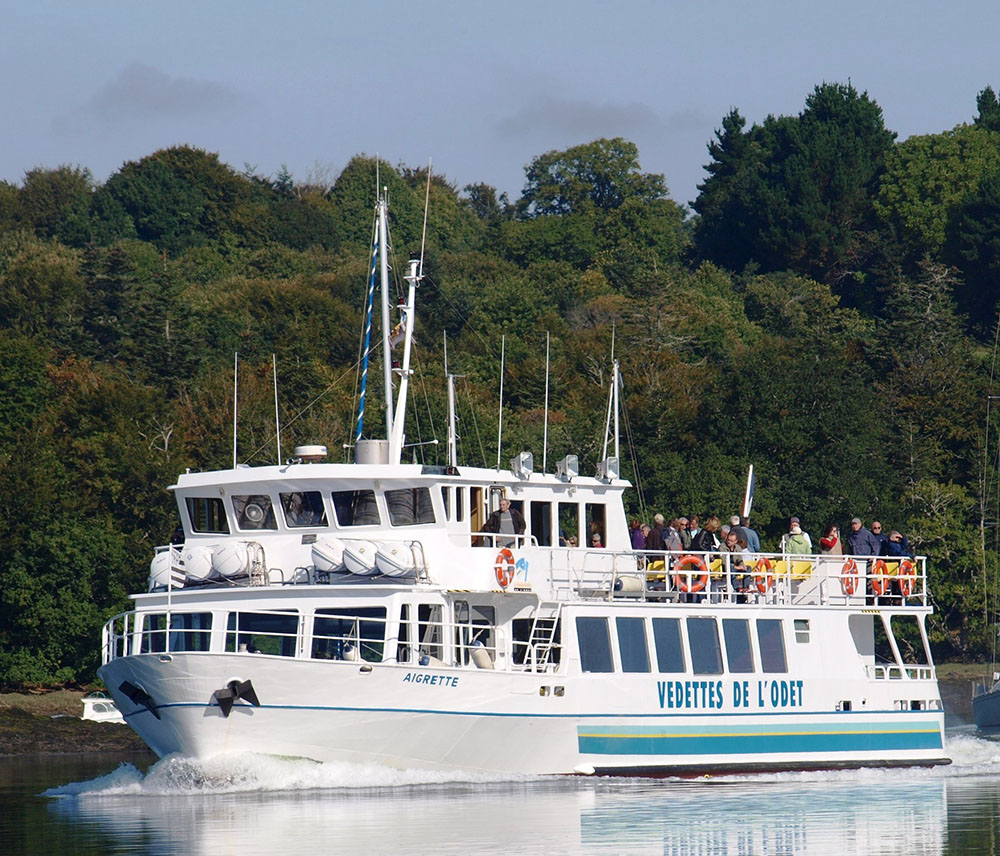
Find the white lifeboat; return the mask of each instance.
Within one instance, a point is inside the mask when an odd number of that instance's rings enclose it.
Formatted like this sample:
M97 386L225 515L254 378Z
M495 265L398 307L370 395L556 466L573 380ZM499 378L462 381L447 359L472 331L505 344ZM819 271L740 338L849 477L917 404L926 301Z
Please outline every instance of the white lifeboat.
M212 557L214 549L210 546L197 546L186 546L182 552L181 559L186 579L197 582L204 581L211 575L213 568Z
M169 588L171 584L171 571L172 565L171 558L171 554L169 550L164 550L155 554L150 564L149 585L149 591ZM183 585L183 578L179 584Z
M343 556L344 565L348 571L356 575L369 576L378 573L377 561L378 545L371 541L365 540L344 541Z
M399 577L412 576L415 572L417 564L417 558L413 548L408 544L401 542L384 542L377 545L376 564L379 571L390 577Z
M250 554L250 546L247 542L239 541L231 541L218 545L213 549L211 561L213 570L222 577L230 578L249 574L252 563L252 558Z
M317 571L328 573L344 571L344 551L345 543L339 538L328 537L319 539L313 544L311 553L313 565Z

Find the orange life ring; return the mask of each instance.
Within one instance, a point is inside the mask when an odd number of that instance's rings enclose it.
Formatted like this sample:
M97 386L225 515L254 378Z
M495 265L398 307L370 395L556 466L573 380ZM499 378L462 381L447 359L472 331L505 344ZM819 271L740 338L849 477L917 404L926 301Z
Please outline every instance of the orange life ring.
M757 575L755 575L754 580L758 591L763 594L767 592L773 585L773 575L770 574L773 566L770 560L765 557L761 557L757 564Z
M673 581L677 589L683 592L695 593L701 591L707 586L709 578L705 561L699 556L690 554L681 557L674 567ZM688 582L689 576L682 572L690 569L697 570L701 574L689 586Z
M912 595L915 585L915 581L916 571L914 562L909 559L904 559L900 564L898 570L898 579L900 592L903 597L908 597Z
M497 555L494 567L496 579L500 586L505 589L509 586L513 579L515 574L515 567L513 554L509 548L502 548Z
M872 568L872 572L869 576L871 581L872 590L875 595L880 596L884 594L889 588L889 581L887 578L887 565L883 559L877 559Z
M856 562L853 558L849 558L844 564L842 570L842 584L844 593L849 596L854 594L856 590L857 584L858 567Z

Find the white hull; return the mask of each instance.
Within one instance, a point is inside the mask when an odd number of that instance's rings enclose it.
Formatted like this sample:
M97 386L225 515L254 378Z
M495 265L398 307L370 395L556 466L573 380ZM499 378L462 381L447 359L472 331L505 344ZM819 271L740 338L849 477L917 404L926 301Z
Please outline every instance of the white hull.
M733 711L734 682L726 677L707 692L722 696L721 709L688 714L660 707L671 701L655 675L603 677L497 673L473 669L436 669L367 663L280 661L265 656L174 654L166 661L154 654L119 658L101 668L101 677L112 688L126 681L146 687L161 718L124 698L125 718L159 756L175 753L201 758L233 753L257 753L332 761L373 762L399 768L458 769L520 774L587 773L690 775L712 772L926 764L944 763L942 711L902 711L880 706L875 697L866 711L833 713L822 698L824 708L786 710L770 708L770 690L754 687L765 708L753 714ZM261 706L238 701L227 718L213 699L213 692L233 680L251 680ZM791 681L793 698L823 692L818 679L799 688ZM936 692L936 686L913 687L912 692ZM706 702L706 691L699 687L694 702ZM563 687L563 696L552 695L555 686Z

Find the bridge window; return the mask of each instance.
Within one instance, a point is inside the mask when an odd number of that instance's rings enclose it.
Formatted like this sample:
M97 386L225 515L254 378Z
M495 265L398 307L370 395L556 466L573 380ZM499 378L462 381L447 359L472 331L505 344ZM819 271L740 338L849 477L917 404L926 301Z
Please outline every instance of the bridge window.
M558 506L559 546L579 546L579 504L562 502Z
M284 493L279 494L287 526L292 527L327 526L327 519L322 497L320 491L311 491Z
M389 490L385 491L385 496L391 524L395 526L406 526L426 524L432 524L436 522L429 488L424 487Z
M637 617L616 617L616 624L621 662L623 672L650 672L650 667L645 632L645 622L643 618Z
M676 618L653 618L652 623L654 642L657 657L658 671L662 673L682 673L686 671L681 637L680 620Z
M576 622L582 672L605 673L613 671L609 632L606 618L600 617L577 617Z
M277 530L277 524L270 497L266 495L233 495L232 500L233 508L236 515L238 528L242 530Z
M686 621L691 654L692 667L695 674L723 674L720 642L715 618L706 618L688 617Z
M744 619L723 619L723 632L725 640L728 666L730 673L750 673L754 671L748 621Z
M381 522L374 492L370 490L333 491L332 496L337 524L341 527L373 525L379 525Z
M201 533L228 534L230 530L222 500L217 497L186 497L186 503L192 531Z
M783 638L782 621L777 619L757 619L756 624L763 673L783 673L787 672L786 656Z

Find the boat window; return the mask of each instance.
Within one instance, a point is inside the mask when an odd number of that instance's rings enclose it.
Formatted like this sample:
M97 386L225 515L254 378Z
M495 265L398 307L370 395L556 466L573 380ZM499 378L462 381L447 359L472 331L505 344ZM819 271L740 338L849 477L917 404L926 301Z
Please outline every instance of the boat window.
M560 502L558 506L559 546L579 546L579 503L570 503Z
M456 502L456 509L455 520L458 522L464 521L465 499L466 488L462 487L458 487L455 494Z
M222 500L217 497L186 497L186 503L192 531L202 533L228 534L230 530Z
M226 651L232 653L256 653L290 657L295 656L298 626L298 613L294 611L276 611L272 612L233 612L229 614L227 626Z
M453 494L454 488L450 486L442 486L441 491L442 503L446 520L453 520L451 512L452 502L451 498Z
M277 524L270 497L266 495L233 495L232 500L233 508L236 515L238 528L242 530L277 530Z
M783 636L782 620L777 619L757 619L756 623L759 648L763 673L787 673L787 664Z
M682 673L686 671L681 638L680 620L676 618L652 618L652 626L658 667L658 671L662 673Z
M397 640L397 649L396 656L397 662L403 663L410 662L409 632L410 612L409 604L403 603L400 607Z
M472 532L481 532L485 522L483 503L483 487L471 487L469 509L471 528ZM473 546L484 546L486 539L478 538L473 542Z
M606 507L604 503L596 504L588 503L586 506L586 518L588 526L587 535L587 546L590 547L596 546L594 539L595 533L598 537L600 546L607 546L605 517Z
M332 496L337 524L341 527L372 525L379 525L381 522L374 492L370 490L357 490L335 491Z
M582 672L605 673L613 671L609 633L606 618L600 617L577 617L576 622Z
M897 615L891 617L890 626L904 664L911 665L930 665L930 660L924 645L917 617L913 615Z
M485 647L491 657L495 659L495 645L494 632L496 620L494 607L475 604L471 605L466 601L458 601L455 605L455 643L459 653L459 664L464 665L469 663L472 649L478 643Z
M748 620L742 619L723 619L723 634L725 639L728 668L730 673L752 673L754 669Z
M695 674L719 674L723 673L720 643L716 619L710 618L687 617L686 622L689 642L690 646L692 667Z
M153 614L144 616L140 646L140 653L199 651L210 651L212 613L171 613L169 635L168 639L166 614Z
M551 527L551 512L552 504L548 502L531 501L529 505L530 509L530 535L534 536L539 546L552 546Z
M520 665L530 662L541 662L547 653L548 663L557 664L561 661L561 618L552 629L551 622L541 618L537 624L533 618L524 618L511 621L512 659L515 664ZM535 642L531 640L533 626L536 631Z
M441 624L441 605L418 604L418 625L417 634L419 642L419 651L421 658L425 655L441 660L443 656L442 644L443 640Z
M808 619L794 619L795 642L800 643L808 643L810 640L810 624Z
M327 526L327 519L322 497L320 491L310 491L300 492L296 492L279 494L286 524L290 527Z
M318 659L349 660L362 660L372 662L381 662L383 657L386 611L385 607L358 607L354 608L317 609L313 622L312 657Z
M637 617L624 617L618 616L616 620L616 625L621 663L623 672L650 672L650 667L645 632L645 622L643 618Z
M436 522L432 504L430 490L425 487L388 490L384 493L391 523L394 526L405 526L427 524L431 524Z

